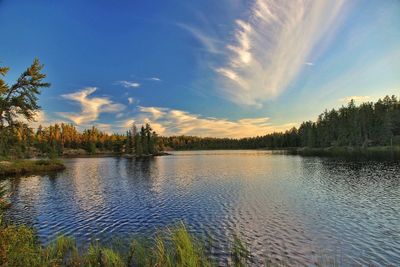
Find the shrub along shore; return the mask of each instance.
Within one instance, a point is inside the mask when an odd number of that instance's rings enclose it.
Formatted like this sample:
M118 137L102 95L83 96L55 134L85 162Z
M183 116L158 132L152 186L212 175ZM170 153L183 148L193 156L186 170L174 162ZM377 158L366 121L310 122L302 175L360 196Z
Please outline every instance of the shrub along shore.
M64 164L60 160L52 159L46 160L43 159L39 160L22 160L4 161L0 161L0 176L22 175L27 174L39 173L57 171L65 169Z

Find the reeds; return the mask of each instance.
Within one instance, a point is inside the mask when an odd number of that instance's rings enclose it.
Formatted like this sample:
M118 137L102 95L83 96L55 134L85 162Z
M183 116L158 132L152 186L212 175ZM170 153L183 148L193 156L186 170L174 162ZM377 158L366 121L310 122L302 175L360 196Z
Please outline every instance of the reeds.
M111 248L101 246L98 244L92 244L84 251L79 251L73 239L63 236L58 237L54 242L47 246L42 246L37 242L35 234L33 230L26 226L4 225L0 227L0 266L27 266L31 267L40 266L96 266L100 267L115 266L119 267L126 266L148 267L152 266L167 267L178 266L193 267L214 266L211 260L206 255L202 246L187 230L183 223L179 225L161 232L152 240L133 240L130 245L128 252L122 253Z

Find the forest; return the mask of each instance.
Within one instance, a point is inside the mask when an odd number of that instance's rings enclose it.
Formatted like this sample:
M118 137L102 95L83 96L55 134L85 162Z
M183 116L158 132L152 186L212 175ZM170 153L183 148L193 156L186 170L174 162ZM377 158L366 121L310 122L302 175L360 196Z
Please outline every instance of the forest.
M135 124L124 134L108 134L94 127L79 132L73 124L56 124L45 127L39 126L36 130L23 123L19 123L7 130L6 142L2 142L1 149L2 156L12 154L19 157L26 157L32 155L48 155L59 156L67 153L65 151L80 149L85 150L89 155L103 152L142 155L154 154L164 150L190 150L213 149L250 149L267 148L272 149L283 148L306 147L319 148L341 146L362 147L400 145L400 101L394 96L387 96L374 103L370 102L356 106L353 101L337 110L326 111L320 115L316 121L307 121L302 123L299 128L293 128L284 132L278 132L255 137L237 139L187 136L175 136L167 137L159 136L152 129L150 124L142 125L139 131Z
M353 100L338 109L326 110L318 116L317 121L305 121L297 128L293 128L284 132L271 133L261 136L236 139L188 136L158 136L148 123L139 127L134 125L124 133L106 133L94 127L80 131L74 125L65 123L44 126L40 126L35 129L30 126L30 122L34 121L34 116L40 108L37 102L41 88L50 87L49 83L45 82L46 75L41 72L43 65L36 59L30 67L20 76L15 84L9 85L0 78L0 157L23 158L38 156L56 157L70 154L80 150L88 154L108 153L133 155L137 156L154 155L164 150L234 149L275 149L305 147L314 148L339 147L352 147L389 146L400 145L400 100L395 96L387 96L375 102L366 102L357 106ZM8 68L0 67L0 77L7 75Z
M86 129L81 132L72 124L56 124L45 127L39 126L36 130L25 124L20 123L9 129L6 142L2 142L1 149L2 156L10 156L14 158L23 158L35 156L44 156L55 157L72 154L78 155L84 153L89 154L99 154L104 153L113 154L130 154L138 156L151 155L157 154L159 151L157 134L154 132L149 124L142 126L139 132L133 123L131 130L130 128L126 134L109 134L104 132L93 126L92 128Z
M248 149L267 148L271 149L282 148L308 147L313 148L340 147L346 146L351 147L387 146L396 145L400 145L400 100L395 96L387 96L375 102L367 102L357 106L353 100L338 109L326 110L318 116L317 121L308 121L304 122L297 128L293 128L284 132L277 132L261 136L237 139L221 138L203 138L191 136L182 136L162 137L163 146L178 150L205 149Z

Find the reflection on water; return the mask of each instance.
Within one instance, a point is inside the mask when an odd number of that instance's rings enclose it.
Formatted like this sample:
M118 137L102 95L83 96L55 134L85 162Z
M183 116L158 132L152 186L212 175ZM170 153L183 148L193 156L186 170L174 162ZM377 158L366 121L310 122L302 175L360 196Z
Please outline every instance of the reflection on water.
M175 152L172 156L138 160L115 158L90 158L66 159L67 170L52 176L33 176L8 180L14 192L12 197L13 205L6 215L16 221L32 225L37 229L40 240L46 244L60 233L75 237L80 244L85 245L94 240L110 242L113 237L127 238L135 234L151 235L158 229L183 220L191 231L210 241L210 252L223 264L229 251L228 242L237 233L251 249L255 266L267 256L276 260L284 260L294 264L310 264L321 255L326 255L346 264L400 265L400 165L395 162L350 162L319 158L303 158L298 156L274 155L266 151L197 151L193 152Z

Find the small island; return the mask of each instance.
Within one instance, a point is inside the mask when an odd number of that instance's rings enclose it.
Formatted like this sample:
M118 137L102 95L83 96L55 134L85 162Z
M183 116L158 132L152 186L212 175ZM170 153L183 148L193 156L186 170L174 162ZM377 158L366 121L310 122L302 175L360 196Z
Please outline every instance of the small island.
M59 171L65 169L64 164L59 160L46 160L42 159L40 160L22 160L4 161L0 161L0 177L3 176L22 175L27 174L31 174L47 172Z

